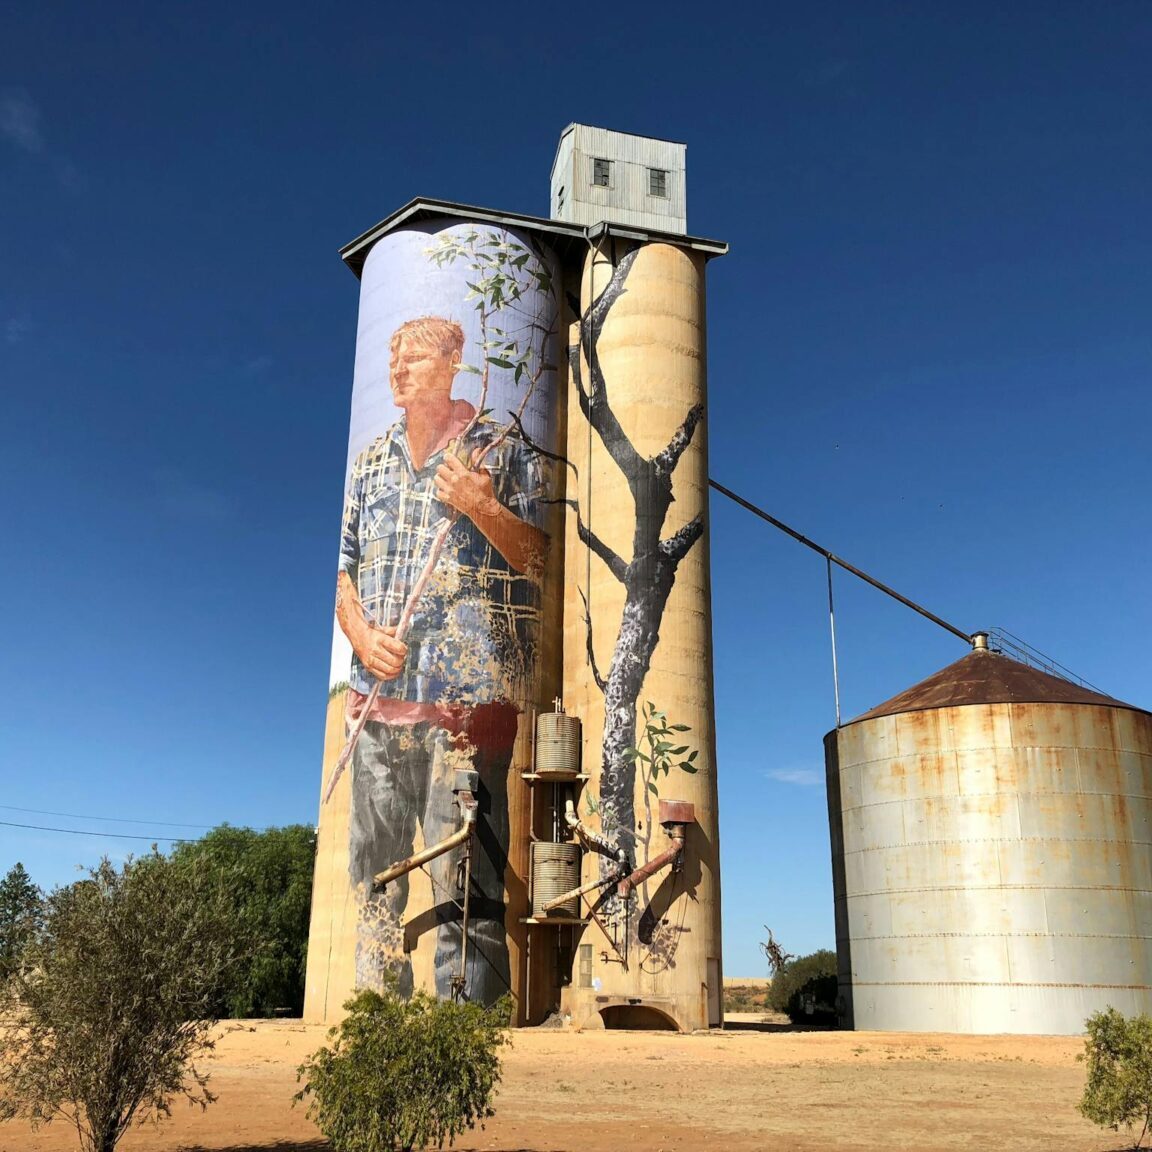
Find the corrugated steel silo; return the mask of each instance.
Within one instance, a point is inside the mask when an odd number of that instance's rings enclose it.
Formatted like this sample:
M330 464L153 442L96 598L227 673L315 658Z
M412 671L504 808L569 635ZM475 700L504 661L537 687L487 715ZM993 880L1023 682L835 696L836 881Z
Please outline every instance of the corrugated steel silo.
M1152 714L978 647L972 653L825 737L840 985L847 1025L860 1029L988 1033L1077 1034L1088 1015L1111 1004L1125 1013L1152 1012Z

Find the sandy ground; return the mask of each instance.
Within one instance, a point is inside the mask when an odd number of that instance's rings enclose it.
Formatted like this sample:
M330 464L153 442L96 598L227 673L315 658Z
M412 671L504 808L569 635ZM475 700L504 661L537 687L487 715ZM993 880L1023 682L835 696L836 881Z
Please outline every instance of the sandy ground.
M731 1016L726 1031L706 1033L573 1032L545 1029L517 1031L506 1054L496 1116L486 1126L457 1140L456 1149L498 1152L670 1152L695 1148L813 1152L835 1149L970 1149L1076 1152L1130 1147L1130 1140L1087 1123L1074 1109L1084 1081L1079 1038L970 1037L792 1030L750 1014ZM133 1130L119 1145L124 1152L258 1152L316 1152L326 1146L300 1107L291 1106L297 1064L323 1042L325 1029L292 1021L225 1023L209 1067L218 1101L204 1112L181 1104L164 1124ZM35 1133L15 1123L0 1124L2 1152L59 1152L77 1147L75 1132L58 1122Z

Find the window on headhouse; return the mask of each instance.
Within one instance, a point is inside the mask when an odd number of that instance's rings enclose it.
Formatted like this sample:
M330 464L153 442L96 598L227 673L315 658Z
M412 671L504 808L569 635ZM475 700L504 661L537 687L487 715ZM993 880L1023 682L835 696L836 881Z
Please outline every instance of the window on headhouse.
M608 187L610 184L611 162L606 159L595 158L593 161L593 185L598 186Z
M656 197L668 198L668 172L665 170L650 168L648 171L649 195Z

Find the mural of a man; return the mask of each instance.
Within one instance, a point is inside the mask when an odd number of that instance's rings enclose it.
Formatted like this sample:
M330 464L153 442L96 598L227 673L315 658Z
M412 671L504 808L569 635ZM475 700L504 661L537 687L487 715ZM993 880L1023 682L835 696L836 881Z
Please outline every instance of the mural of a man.
M402 323L391 338L389 383L402 417L357 456L351 469L343 516L336 619L354 649L347 706L350 725L360 718L376 679L381 682L351 761L350 878L362 902L358 931L356 984L377 988L385 971L397 972L404 995L413 985L398 926L409 894L406 876L381 893L371 893L372 875L412 853L417 826L427 846L442 840L461 825L451 788L456 767L476 768L480 774L480 813L474 840L466 997L490 1003L508 990L509 976L504 920L504 875L508 842L507 784L520 700L534 663L539 610L539 577L548 541L539 525L544 478L537 455L520 438L452 394L465 342L461 326L446 318L426 317ZM427 866L433 885L436 930L435 979L437 995L450 996L461 947L457 854L448 853ZM413 606L409 604L446 520L452 522L440 554ZM396 628L408 607L412 624L401 639Z

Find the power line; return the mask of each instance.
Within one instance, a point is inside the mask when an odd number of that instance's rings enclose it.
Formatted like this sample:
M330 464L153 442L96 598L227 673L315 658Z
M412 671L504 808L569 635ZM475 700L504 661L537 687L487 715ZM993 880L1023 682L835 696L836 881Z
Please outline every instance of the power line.
M164 836L147 836L95 830L87 830L60 828L4 821L0 821L0 826L78 835L101 836L108 838L142 840L151 842L162 841L181 843L191 842L191 838L183 838Z
M125 818L96 816L50 810L44 810L0 804L0 809L19 812L79 819L170 827L192 828L208 830L217 826L162 821L158 820L145 820Z

